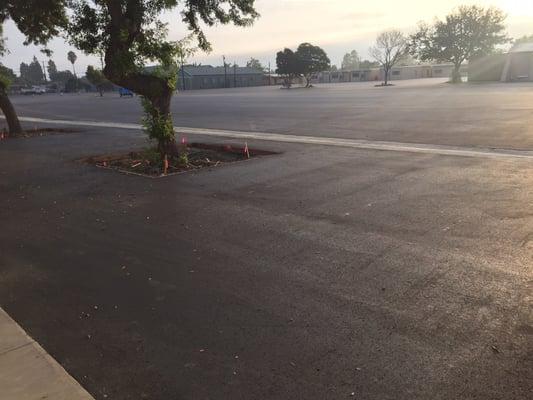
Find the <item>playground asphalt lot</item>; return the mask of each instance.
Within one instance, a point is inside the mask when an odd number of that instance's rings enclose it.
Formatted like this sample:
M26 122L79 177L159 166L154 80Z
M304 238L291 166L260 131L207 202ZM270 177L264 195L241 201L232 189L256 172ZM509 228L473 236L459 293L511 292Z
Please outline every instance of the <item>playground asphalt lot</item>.
M0 141L0 305L97 399L530 399L533 393L533 160L446 156L259 141L250 141L249 146L281 153L198 172L152 180L99 169L75 161L85 156L134 149L146 144L141 131L77 126L77 133ZM499 84L455 87L431 80L401 83L386 89L364 84L331 85L288 91L266 88L189 92L176 97L173 107L176 125L184 126L484 148L533 150L533 86ZM48 118L139 123L139 100L87 95L44 96L13 98L20 115ZM190 136L189 140L235 143L239 140Z

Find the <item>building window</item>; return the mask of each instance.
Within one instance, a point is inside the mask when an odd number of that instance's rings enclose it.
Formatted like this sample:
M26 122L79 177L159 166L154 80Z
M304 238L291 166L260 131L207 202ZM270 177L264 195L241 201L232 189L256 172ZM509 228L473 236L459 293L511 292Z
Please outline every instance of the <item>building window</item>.
M394 71L392 71L392 75L397 76L401 75L400 74L400 71L398 70Z
M442 69L435 69L434 72L436 74L442 74Z
M360 77L360 73L358 72L352 72L352 77L354 78L358 78Z

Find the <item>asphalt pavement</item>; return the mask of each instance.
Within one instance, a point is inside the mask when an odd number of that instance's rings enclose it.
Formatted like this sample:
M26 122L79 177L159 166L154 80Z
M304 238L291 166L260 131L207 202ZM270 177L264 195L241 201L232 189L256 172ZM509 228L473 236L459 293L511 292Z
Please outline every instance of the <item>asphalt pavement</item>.
M533 394L533 165L531 161L386 151L251 140L249 146L276 151L280 154L155 180L98 169L76 161L88 155L130 150L147 144L141 131L77 126L79 133L0 141L0 305L97 399L414 399L530 399ZM399 84L388 92L361 84L317 87L310 91L267 88L185 93L174 101L177 125L346 138L370 138L457 146L532 149L530 85L451 86L429 81ZM137 100L81 95L15 98L16 106L24 116L138 123ZM238 139L192 137L188 139L239 144Z
M373 82L319 85L310 89L295 88L287 91L275 86L252 88L186 91L175 96L172 105L175 125L179 126L294 134L300 135L448 145L457 146L485 146L498 148L533 149L533 137L530 131L532 123L533 83L512 84L498 83L487 84L451 85L440 79L420 79L408 81L396 81L394 87L375 87ZM34 117L139 123L142 110L138 98L121 98L116 94L109 94L102 98L89 94L51 94L41 96L17 96L12 100L21 114Z

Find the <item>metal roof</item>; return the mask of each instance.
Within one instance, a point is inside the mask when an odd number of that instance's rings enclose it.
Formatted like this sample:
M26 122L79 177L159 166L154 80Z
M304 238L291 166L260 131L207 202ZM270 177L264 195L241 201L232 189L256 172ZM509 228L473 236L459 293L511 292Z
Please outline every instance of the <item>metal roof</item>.
M204 76L225 75L225 70L223 66L215 67L208 65L203 66L184 66L183 68L185 73L191 76ZM252 75L263 74L263 71L257 69L246 67L237 67L235 72L239 75ZM229 75L234 73L234 67L229 65L226 69L226 73Z

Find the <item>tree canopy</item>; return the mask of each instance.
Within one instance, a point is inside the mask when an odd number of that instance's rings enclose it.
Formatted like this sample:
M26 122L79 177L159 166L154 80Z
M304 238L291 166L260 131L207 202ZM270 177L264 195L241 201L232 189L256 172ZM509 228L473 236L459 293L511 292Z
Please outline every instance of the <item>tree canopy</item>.
M391 69L395 65L406 55L408 48L408 42L403 33L397 30L389 30L391 31L386 31L379 34L376 40L376 44L372 47L369 50L370 55L381 65L384 71L384 84L388 85L389 74Z
M103 72L108 79L143 96L145 100L146 110L152 119L151 127L158 126L150 136L157 139L162 155L176 148L170 113L170 101L176 85L176 72L170 66L176 66L176 58L179 54L179 43L167 39L167 25L162 18L163 14L178 16L197 39L201 49L208 51L211 47L201 27L218 24L251 25L259 15L254 7L255 0L47 0L0 0L0 23L11 18L26 38L26 43L45 45L49 39L63 33L73 45L87 54L104 55L105 65ZM164 67L152 73L145 72L144 67L147 61L157 62ZM171 14L179 6L181 11Z
M410 37L410 53L423 61L452 62L455 67L452 81L457 82L461 80L459 71L460 67L465 61L495 52L496 46L510 42L505 33L505 23L506 16L502 10L493 7L485 8L475 5L471 6L461 6L457 10L446 16L444 20L437 20L431 25L424 23L420 24L417 32Z
M297 62L299 69L299 73L305 77L307 88L310 84L310 76L315 73L327 70L330 68L330 60L324 50L318 46L315 46L309 43L303 43L298 46L296 53Z
M360 64L361 60L357 51L356 50L352 50L351 52L345 54L342 61L341 65L341 69L346 70L356 70L360 68Z
M324 50L309 43L301 43L295 52L287 48L277 53L276 62L277 66L276 73L286 76L285 83L289 88L292 80L298 76L304 76L306 80L306 86L310 86L310 78L312 74L331 69L330 61Z
M96 87L100 95L100 96L104 96L103 95L104 90L111 89L113 85L106 78L102 71L93 67L90 64L87 68L85 75L86 78L90 83Z
M252 57L248 62L247 60L246 66L249 68L253 68L261 71L265 71L265 67L263 66L259 60Z
M277 70L276 68L276 73L285 77L285 86L290 87L294 78L300 75L300 68L298 59L295 53L290 48L285 48L284 50L277 53L276 60Z

